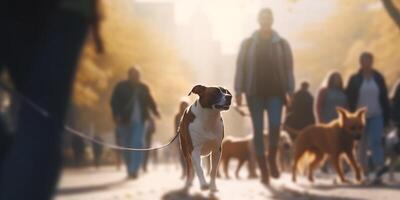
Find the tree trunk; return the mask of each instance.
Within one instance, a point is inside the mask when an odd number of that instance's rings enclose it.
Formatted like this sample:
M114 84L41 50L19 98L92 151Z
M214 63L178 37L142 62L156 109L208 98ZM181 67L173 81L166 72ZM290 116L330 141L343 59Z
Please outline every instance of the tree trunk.
M382 2L387 12L399 28L400 28L400 12L393 1L394 0L382 0Z

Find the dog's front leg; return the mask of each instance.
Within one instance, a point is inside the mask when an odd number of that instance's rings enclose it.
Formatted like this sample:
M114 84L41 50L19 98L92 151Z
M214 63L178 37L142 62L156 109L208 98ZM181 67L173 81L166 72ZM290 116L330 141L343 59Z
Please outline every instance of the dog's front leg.
M216 177L219 165L219 163L221 155L221 148L217 148L219 149L213 151L212 154L212 165L211 172L210 189L213 193L214 192L218 191L216 185Z
M201 149L197 148L195 148L192 153L192 159L194 164L194 168L198 177L200 183L201 189L201 190L205 190L209 189L209 185L206 182L203 170L201 164Z
M348 181L344 176L344 175L340 161L340 155L336 154L330 156L331 160L332 163L342 183L348 183ZM356 172L356 177L357 175L357 170Z
M361 181L362 177L361 174L361 170L357 162L356 161L356 160L352 151L348 151L350 152L346 152L346 154L354 171L356 176L356 180L359 181Z

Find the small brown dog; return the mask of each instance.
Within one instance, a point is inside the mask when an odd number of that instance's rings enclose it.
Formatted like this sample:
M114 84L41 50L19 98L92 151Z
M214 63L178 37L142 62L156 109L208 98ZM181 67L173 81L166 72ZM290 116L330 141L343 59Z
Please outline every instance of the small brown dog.
M324 159L325 155L328 155L332 163L342 182L348 182L345 178L340 163L340 155L345 154L352 167L355 172L357 181L361 181L361 170L354 156L354 145L355 141L361 139L365 124L365 117L366 109L362 108L353 113L350 112L342 108L337 108L339 118L329 124L311 125L300 131L295 142L294 149L294 161L292 171L293 175L292 180L296 183L296 174L299 162L304 157L310 158L305 154L311 154L314 159L310 160L302 160L308 163L308 178L312 183L314 180L313 175L313 171Z
M226 178L230 178L228 171L230 159L238 159L238 165L236 169L235 174L236 178L239 178L239 173L242 166L247 162L248 164L248 178L255 178L257 177L255 161L255 155L253 141L253 137L251 135L241 138L229 136L225 138L222 144L222 149L221 161L224 173ZM288 169L289 162L290 158L290 151L292 144L290 138L287 133L283 132L280 135L278 154L280 163L280 167L284 170ZM264 132L264 139L265 149L268 149L269 140L269 136L267 132Z
M221 161L224 173L226 178L230 178L228 171L229 162L232 158L236 158L239 162L237 167L235 173L236 178L239 178L239 172L242 166L247 162L249 166L248 165L249 173L249 178L253 178L257 177L254 158L253 153L252 136L248 136L243 138L238 138L230 136L225 139L222 144L222 150Z

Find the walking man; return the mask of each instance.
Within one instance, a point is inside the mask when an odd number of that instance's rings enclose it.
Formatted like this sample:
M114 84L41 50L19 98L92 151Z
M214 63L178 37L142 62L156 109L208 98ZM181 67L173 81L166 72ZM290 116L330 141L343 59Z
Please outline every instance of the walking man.
M346 90L346 94L349 101L349 107L351 111L364 107L367 108L366 123L363 135L360 142L358 151L360 164L363 167L366 180L368 180L368 174L373 170L369 168L369 157L368 152L371 151L371 156L374 170L378 169L384 165L384 154L382 142L382 137L384 133L384 129L389 125L390 115L390 105L386 83L384 76L379 72L376 69L374 65L374 57L372 53L368 52L363 52L359 58L360 66L357 72L350 77Z
M245 95L249 108L254 129L254 141L257 157L257 161L261 171L262 183L269 184L269 178L268 169L264 153L263 131L264 127L264 110L268 112L269 130L269 136L270 138L268 162L272 177L277 178L280 176L276 161L280 130L282 109L285 102L289 102L289 97L293 92L294 88L293 61L291 49L287 41L279 35L276 31L272 29L273 21L273 14L270 8L264 8L258 13L259 30L255 31L251 37L244 40L241 46L237 61L237 66L234 85L235 85L236 98L238 106L242 105L242 95Z
M144 148L144 125L150 116L150 110L156 117L160 116L155 102L148 87L140 81L140 72L133 66L128 72L128 79L118 83L114 89L111 100L111 104L114 120L116 124L116 131L118 143L126 147L139 148ZM136 179L143 159L143 152L133 152L123 151L123 158L127 167L128 177L132 179Z
M314 99L312 95L309 90L309 82L305 81L301 83L301 87L298 91L294 93L292 102L291 106L287 110L287 112L285 122L285 126L287 126L293 129L300 130L310 125L316 124L315 123L315 118L313 110Z

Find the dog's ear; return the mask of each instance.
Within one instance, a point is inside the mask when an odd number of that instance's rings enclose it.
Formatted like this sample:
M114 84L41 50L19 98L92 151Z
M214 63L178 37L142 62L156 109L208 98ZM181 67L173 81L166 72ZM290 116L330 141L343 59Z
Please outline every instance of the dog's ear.
M366 113L368 109L365 107L361 107L363 108L359 108L356 112L356 116L360 119L365 119Z
M206 87L201 85L196 85L196 87L195 85L189 93L188 96L192 94L192 93L200 95L202 93L206 90Z
M343 122L347 119L348 111L345 109L341 107L336 107L336 110L339 116L340 120L340 121L342 124L343 126Z
M348 112L345 108L341 107L337 106L339 107L336 107L336 109L337 113L341 116L346 116L347 118Z

